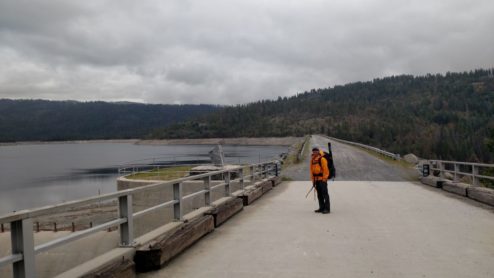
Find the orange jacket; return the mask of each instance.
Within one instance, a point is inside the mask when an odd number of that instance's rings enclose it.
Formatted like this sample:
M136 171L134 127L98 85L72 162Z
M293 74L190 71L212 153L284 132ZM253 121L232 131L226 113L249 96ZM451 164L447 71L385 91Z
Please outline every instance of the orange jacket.
M318 155L312 155L311 163L310 168L311 175L311 179L313 182L322 180L322 181L326 182L328 179L330 172L329 173L328 163L327 161L323 156L322 150Z

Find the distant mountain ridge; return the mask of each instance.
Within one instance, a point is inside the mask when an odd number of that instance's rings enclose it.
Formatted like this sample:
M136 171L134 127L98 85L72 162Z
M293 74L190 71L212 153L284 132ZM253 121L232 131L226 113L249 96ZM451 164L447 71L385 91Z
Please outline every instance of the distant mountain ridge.
M0 142L31 141L89 140L94 139L118 139L141 138L156 128L166 126L217 110L220 106L208 105L175 105L143 104L127 102L117 102L113 103L97 101L93 102L63 101L0 99Z
M319 133L371 145L401 154L414 153L422 157L474 161L493 161L494 113L494 77L492 69L486 70L480 69L476 71L419 76L403 75L376 79L366 82L357 82L331 88L316 89L293 96L228 107L191 120L154 131L149 137L170 139L177 138L252 137L291 136Z

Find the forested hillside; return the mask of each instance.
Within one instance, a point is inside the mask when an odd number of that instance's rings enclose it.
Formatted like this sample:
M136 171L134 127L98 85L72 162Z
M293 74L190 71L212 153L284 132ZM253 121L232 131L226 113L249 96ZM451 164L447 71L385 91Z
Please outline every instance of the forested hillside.
M494 124L494 78L491 70L478 70L469 72L418 76L403 75L377 79L367 82L359 82L331 88L319 89L288 97L225 108L199 118L154 131L150 136L156 138L236 137L241 136L259 137L264 136L299 136L316 133L326 134L339 138L360 142L401 154L414 153L423 157L475 161L493 161L493 155L488 146L492 143Z
M218 109L218 107L209 105L152 105L133 103L83 102L67 101L20 100L0 99L0 142L25 141L43 140L41 141L65 140L108 139L137 138L149 133L152 129L165 126Z

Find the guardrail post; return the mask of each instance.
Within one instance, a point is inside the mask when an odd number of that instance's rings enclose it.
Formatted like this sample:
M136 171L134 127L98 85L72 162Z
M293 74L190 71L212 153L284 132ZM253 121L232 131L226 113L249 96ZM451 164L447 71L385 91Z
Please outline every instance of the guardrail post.
M204 182L204 190L206 190L205 195L205 204L206 206L210 206L211 204L210 192L210 188L211 176L210 176L203 178Z
M242 168L241 167L239 171L240 179L240 185L242 192L244 189L244 169Z
M132 246L134 240L133 218L132 195L127 195L118 197L119 207L119 218L126 218L127 222L120 224L119 228L120 232L120 246Z
M256 170L256 166L252 166L251 169L251 178L252 184L254 184L256 179L255 170L256 172L255 168Z
M232 174L228 171L226 172L225 181L225 196L231 196L230 181L230 174Z
M442 161L438 161L439 170L440 170L439 176L440 178L444 178L445 175L444 174L445 166L443 162Z
M474 165L472 165L472 183L474 186L478 186L479 184L479 180L478 176L479 174L479 170L478 166Z
M454 177L453 181L456 182L458 182L459 165L460 164L456 164L455 162L454 167Z
M182 221L183 219L182 199L182 183L177 183L173 184L173 192L174 200L179 202L174 204L174 219L177 221Z
M26 219L10 222L11 232L11 240L12 254L19 254L19 253L23 255L23 260L20 261L13 264L13 278L28 277L36 277L35 268L34 238L33 233L33 223L32 219Z

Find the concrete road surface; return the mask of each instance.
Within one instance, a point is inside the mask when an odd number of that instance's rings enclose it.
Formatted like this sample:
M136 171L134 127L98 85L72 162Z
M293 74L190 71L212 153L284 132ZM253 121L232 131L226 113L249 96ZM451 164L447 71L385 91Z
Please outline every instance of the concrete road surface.
M340 181L330 185L332 212L326 215L314 214L316 204L312 198L304 198L310 182L285 182L200 241L160 271L140 275L139 277L274 277L437 277L494 277L494 212L481 206L473 206L466 201L411 182L351 182Z
M361 149L356 147L334 141L331 141L332 147L333 157L336 169L336 181L410 181L418 176L418 172L411 168L408 169L393 163L384 160L372 155ZM309 172L310 151L305 160L298 164L289 167L283 170L283 175L297 181L306 181L310 179ZM308 147L318 146L327 151L327 147L328 139L320 136L312 136Z

